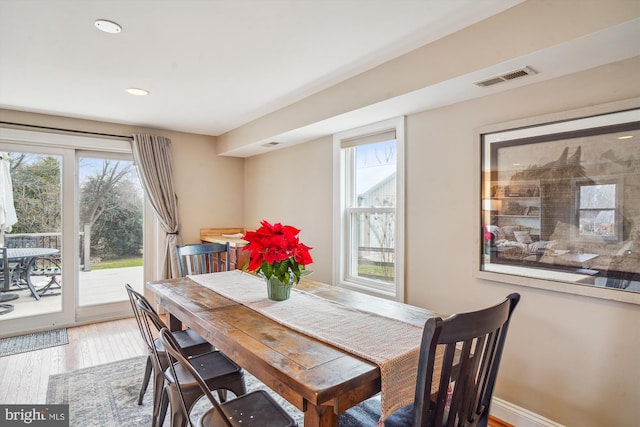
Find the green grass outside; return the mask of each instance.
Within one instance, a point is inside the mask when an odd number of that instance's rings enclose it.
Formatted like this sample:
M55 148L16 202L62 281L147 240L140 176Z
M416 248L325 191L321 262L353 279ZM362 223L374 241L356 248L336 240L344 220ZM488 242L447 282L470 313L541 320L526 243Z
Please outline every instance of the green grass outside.
M386 281L393 281L394 277L395 271L393 267L385 267L373 265L364 265L360 264L358 267L358 274L362 276L377 277L381 280Z
M110 260L105 260L95 264L90 265L92 270L106 269L119 268L139 266L143 265L143 257L132 257L130 258L122 258Z

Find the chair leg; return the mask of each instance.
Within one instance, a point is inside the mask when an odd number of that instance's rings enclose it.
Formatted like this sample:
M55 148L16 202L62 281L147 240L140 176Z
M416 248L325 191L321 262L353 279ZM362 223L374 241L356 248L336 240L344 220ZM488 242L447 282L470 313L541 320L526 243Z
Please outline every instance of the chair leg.
M180 403L176 402L181 397L177 396L174 396L174 402L171 402L171 427L187 427L189 422L187 418L188 416L184 411ZM190 411L192 402L186 402L187 406L188 404L187 410Z
M11 312L14 310L14 306L10 304L0 304L0 315L6 314Z
M54 289L60 289L61 285L57 280L55 276L51 276L53 277L50 277L50 281L44 286L38 289L37 290L41 297L42 296L52 296L61 295L61 292L53 292Z
M138 401L138 405L142 405L144 396L148 387L152 370L152 363L151 356L148 356L144 376L143 381L139 395Z
M161 409L162 402L164 391L164 374L161 372L158 374L154 368L154 387L153 410L153 415L154 425L159 427L163 424L161 423L158 424L158 420Z
M163 388L161 398L159 404L159 412L156 418L154 419L155 423L155 427L161 427L164 423L166 416L167 410L170 402L168 397L166 388ZM173 410L173 404L172 406L172 412Z

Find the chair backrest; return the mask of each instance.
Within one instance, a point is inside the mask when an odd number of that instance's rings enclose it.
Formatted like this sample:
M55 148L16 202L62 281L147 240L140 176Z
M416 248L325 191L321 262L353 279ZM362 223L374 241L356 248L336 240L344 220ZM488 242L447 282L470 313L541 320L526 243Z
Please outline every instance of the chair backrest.
M149 327L147 319L143 315L141 307L143 307L151 313L148 320L152 322L157 331L166 326L162 320L158 315L149 302L144 296L133 289L130 284L126 284L125 287L126 288L133 311L142 336L150 351L151 351L154 346L153 341L153 336L150 331L147 333Z
M6 239L6 246L10 248L34 248L41 247L41 237L14 237Z
M179 364L191 374L218 413L222 415L221 418L227 427L231 427L232 425L217 401L213 396L206 383L200 375L187 359L180 346L167 328L160 329L160 339L165 349L169 359L169 369L165 371L165 376L170 372L171 378L167 377L169 381L173 380L177 387L181 402L182 409L191 427L194 427L189 414L179 379L180 379L175 370L175 363Z
M230 247L228 242L224 244L220 243L211 243L176 246L176 249L178 257L179 273L181 277L188 275L209 273L223 271L228 271L230 267Z
M445 319L437 317L429 319L425 325L421 346L414 410L414 426L486 426L494 387L511 316L520 298L519 294L510 294L501 304L480 311L457 314ZM436 359L436 348L444 348L444 355L440 364L440 358ZM436 386L437 392L431 393Z
M0 247L0 253L2 257L0 261L0 268L2 271L0 274L0 289L8 290L11 285L11 271L9 263L7 262L8 258L8 251L6 247Z
M169 330L153 308L145 298L135 300L140 311L142 327L145 340L149 346L157 367L162 371L166 368L168 361L166 353L160 353L161 349L158 349L154 343L154 336L150 325L153 324L158 332L164 329ZM178 350L186 360L187 356L179 345L177 345Z

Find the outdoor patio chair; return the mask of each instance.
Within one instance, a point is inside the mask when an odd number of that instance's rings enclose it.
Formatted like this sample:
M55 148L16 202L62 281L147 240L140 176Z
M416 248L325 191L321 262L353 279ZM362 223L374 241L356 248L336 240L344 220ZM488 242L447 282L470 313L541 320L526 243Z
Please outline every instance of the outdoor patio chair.
M8 262L6 262L7 258L7 248L3 246L0 250L0 254L2 255L2 259L0 261L1 276L0 277L0 289L6 290L10 288L11 284L11 270ZM14 310L14 306L11 304L7 304L7 302L15 300L20 297L16 294L12 294L0 293L0 315L7 314Z
M29 273L31 277L44 277L49 281L43 286L37 288L38 293L42 296L49 296L60 295L62 292L55 292L54 289L61 289L62 285L58 278L62 275L62 269L59 263L51 257L38 257L30 268Z
M144 328L142 315L137 303L138 300L143 300L148 307L157 315L154 318L160 319L155 312L147 299L141 294L136 291L127 283L125 287L127 291L134 315L136 320L142 337L148 348L148 355L145 372L142 385L139 394L138 405L141 405L148 386L153 366L152 358L153 354L152 345L160 351L164 351L157 337L151 342L147 340L147 336ZM175 337L188 355L196 355L214 351L214 347L198 334L190 329L174 332ZM166 326L161 320L155 325L157 331ZM161 374L154 377L156 380L156 389L162 390L158 383L158 378L163 379ZM156 395L154 391L154 400Z
M196 244L181 246L176 246L178 259L179 273L181 277L188 275L209 273L223 271L228 271L230 267L230 247L228 242L224 244L220 243L214 243Z
M181 407L177 405L175 382L180 381L183 385L184 403L188 413L193 405L204 393L188 373L182 371L170 378L165 375L165 371L171 363L163 342L159 341L160 346L152 345L153 360L153 366L156 373L154 377L156 384L162 388L156 387L156 391L161 391L159 400L154 398L154 406L152 427L162 427L169 403L171 403L171 427L183 427L187 425L188 419ZM228 390L239 396L246 393L244 374L241 368L221 352L216 351L194 356L188 356L181 348L182 356L188 360L188 364L202 376L208 388L214 390ZM137 303L142 315L142 322L148 344L154 340L151 330L151 323L157 328L162 322L153 308L144 300L138 298ZM219 395L221 401L226 400L226 393ZM167 327L161 327L160 330L168 331ZM180 348L179 344L174 340L175 345Z
M160 338L169 356L169 367L164 372L170 393L172 412L179 411L190 427L194 426L190 416L190 394L194 392L194 388L198 388L210 401L212 408L205 412L200 418L197 425L202 427L225 426L229 427L258 425L262 427L282 427L297 426L295 421L265 390L258 390L238 396L234 399L220 403L213 397L208 383L202 376L196 365L192 363L187 359L168 329L164 328L160 331ZM178 426L172 423L173 427Z
M480 311L456 314L445 319L438 317L428 319L425 325L420 352L414 403L395 412L385 420L384 427L415 426L425 427L458 426L473 427L487 425L492 395L511 316L520 298L519 294L515 293L508 296L502 303ZM380 418L380 400L377 396L351 408L339 416L339 427L374 426ZM442 363L436 363L436 347L445 349ZM432 383L437 384L437 391L433 393Z

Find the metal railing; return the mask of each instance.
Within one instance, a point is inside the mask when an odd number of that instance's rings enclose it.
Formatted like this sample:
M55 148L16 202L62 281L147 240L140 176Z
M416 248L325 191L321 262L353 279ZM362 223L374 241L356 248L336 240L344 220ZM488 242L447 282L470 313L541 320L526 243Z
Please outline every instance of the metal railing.
M58 232L52 233L19 233L13 234L9 233L4 235L4 243L6 247L31 247L52 248L61 250L62 233ZM80 267L81 271L90 271L90 228L85 227L85 230L79 233L80 243ZM60 261L60 255L58 254L50 257L55 260Z

